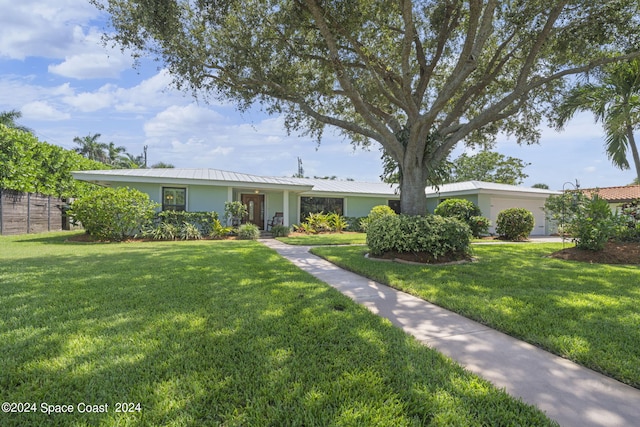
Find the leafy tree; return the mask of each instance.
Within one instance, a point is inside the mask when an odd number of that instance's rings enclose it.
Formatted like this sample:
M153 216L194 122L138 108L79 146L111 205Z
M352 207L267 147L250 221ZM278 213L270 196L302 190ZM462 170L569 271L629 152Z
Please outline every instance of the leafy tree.
M71 176L71 171L78 170L104 169L108 167L101 163L87 159L69 150L40 141L30 133L0 125L0 188L26 192L31 192L62 197L76 197L86 193L93 185L77 181Z
M152 165L151 164L151 168L175 168L175 166L171 164L162 162L158 162Z
M97 133L83 137L75 137L72 141L79 146L74 151L89 159L97 161L107 164L109 162L109 153L107 151L109 148L109 144L103 143L98 141L102 134Z
M496 152L486 151L482 151L474 155L470 156L464 153L453 162L452 167L451 176L448 182L460 182L473 180L500 183L514 185L520 185L528 175L523 172L524 168L529 165L520 159L506 156Z
M29 128L18 124L17 125L16 120L22 117L22 112L15 110L8 111L4 111L0 112L0 124L7 126L7 127L31 133L33 131Z
M532 188L545 189L549 189L549 186L547 184L543 183L537 183L533 185L532 184Z
M608 157L615 166L623 170L630 169L628 158L629 150L635 166L636 174L640 180L640 157L634 135L634 131L640 123L640 59L635 59L631 61L606 67L599 77L599 84L593 83L580 84L571 90L558 110L557 124L560 129L579 111L592 111L595 116L596 122L602 122L606 134L605 149Z
M367 0L335 1L303 0L202 0L90 0L110 14L114 32L106 37L142 55L151 54L164 61L178 86L205 97L216 96L234 101L242 110L258 103L269 113L285 114L287 130L321 138L325 125L336 126L357 145L380 144L399 169L402 212L420 215L427 211L424 185L459 142L489 147L499 132L515 136L519 142L532 143L539 140L538 126L547 108L555 103L559 89L572 82L565 79L607 64L640 56L639 5L637 0L514 0L510 1L486 0Z

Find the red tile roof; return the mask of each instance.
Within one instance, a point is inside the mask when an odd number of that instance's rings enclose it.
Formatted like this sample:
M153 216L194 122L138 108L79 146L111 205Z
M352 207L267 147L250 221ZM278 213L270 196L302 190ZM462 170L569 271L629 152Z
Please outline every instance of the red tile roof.
M581 189L581 191L585 194L597 193L599 197L604 199L611 203L625 203L640 198L640 185L632 185L628 186L608 187L599 188Z

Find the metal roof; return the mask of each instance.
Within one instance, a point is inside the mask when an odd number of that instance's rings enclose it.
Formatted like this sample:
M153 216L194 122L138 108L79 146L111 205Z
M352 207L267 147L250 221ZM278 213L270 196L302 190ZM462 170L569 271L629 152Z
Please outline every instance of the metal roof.
M213 169L157 168L159 169L122 169L83 171L77 171L72 173L75 178L86 181L100 183L133 181L172 184L224 185L249 186L264 189L288 189L305 193L326 194L334 194L369 195L393 197L399 197L398 185L379 182L366 182L302 178L263 176ZM561 193L551 190L532 188L478 181L469 181L442 185L438 188L428 186L425 190L426 195L452 196L485 192L494 193L514 193L544 196Z

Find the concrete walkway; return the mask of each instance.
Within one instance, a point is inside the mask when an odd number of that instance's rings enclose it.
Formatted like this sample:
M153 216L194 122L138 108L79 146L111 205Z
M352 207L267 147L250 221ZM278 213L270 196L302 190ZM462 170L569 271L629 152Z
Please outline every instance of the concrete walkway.
M538 407L563 427L610 426L640 426L640 391L480 324L417 298L342 269L329 262L309 253L309 247L287 245L274 239L264 239L262 243L274 249L297 266L330 285L376 314L384 317L422 342L448 356L469 370L490 381L510 394Z

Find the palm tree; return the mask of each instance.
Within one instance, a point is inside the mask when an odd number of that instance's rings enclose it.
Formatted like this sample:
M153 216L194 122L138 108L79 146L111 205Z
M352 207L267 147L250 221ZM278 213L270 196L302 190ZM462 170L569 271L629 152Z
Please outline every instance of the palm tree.
M4 125L10 128L27 132L32 133L32 130L30 128L17 124L16 120L22 117L22 112L15 110L6 111L0 112L0 124Z
M595 116L596 122L602 122L606 134L605 145L607 155L614 165L623 170L630 169L628 158L628 150L630 150L635 166L637 176L640 180L640 157L634 136L634 131L640 122L640 60L635 59L627 63L621 63L604 70L600 85L588 83L579 85L572 89L558 109L557 126L560 130L573 116L577 111L592 111Z
M74 151L89 159L98 161L104 163L109 163L109 155L107 152L109 145L98 141L101 135L102 134L97 133L83 137L74 137L73 142L79 145Z

